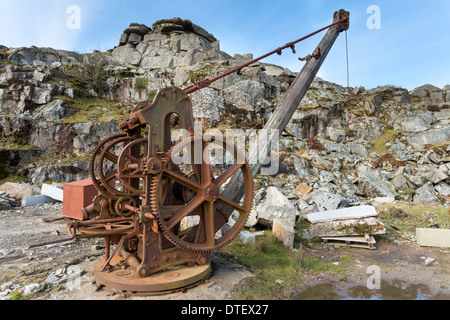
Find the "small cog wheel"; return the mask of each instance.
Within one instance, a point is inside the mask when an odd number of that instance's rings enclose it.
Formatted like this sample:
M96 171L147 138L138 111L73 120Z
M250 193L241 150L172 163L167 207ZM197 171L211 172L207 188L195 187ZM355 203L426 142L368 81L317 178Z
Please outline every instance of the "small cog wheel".
M131 197L122 197L118 198L115 202L114 208L116 213L120 216L124 217L128 217L132 216L135 212L131 211L127 206L130 206L135 208L139 206L138 201L134 198L130 196Z

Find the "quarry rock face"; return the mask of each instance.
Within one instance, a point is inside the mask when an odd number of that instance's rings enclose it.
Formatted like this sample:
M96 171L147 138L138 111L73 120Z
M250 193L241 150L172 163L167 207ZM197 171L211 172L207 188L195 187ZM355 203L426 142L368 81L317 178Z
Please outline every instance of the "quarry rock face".
M15 175L37 184L52 181L68 182L89 177L89 157L98 142L107 136L119 131L118 123L129 116L131 110L140 102L153 99L159 89L171 86L184 88L253 59L252 53L230 55L220 49L219 40L207 31L189 20L174 18L146 24L132 23L118 37L118 46L107 51L84 54L48 48L8 48L0 45L0 165L5 175ZM440 88L427 84L411 91L391 86L366 89L361 87L347 88L316 77L280 138L278 178L260 175L255 180L257 196L252 211L251 227L261 223L272 226L274 219L286 219L292 222L297 216L315 212L368 204L379 197L419 203L435 201L444 203L450 187L450 85ZM261 129L298 74L281 66L259 62L230 75L191 95L195 120L202 120L212 128Z

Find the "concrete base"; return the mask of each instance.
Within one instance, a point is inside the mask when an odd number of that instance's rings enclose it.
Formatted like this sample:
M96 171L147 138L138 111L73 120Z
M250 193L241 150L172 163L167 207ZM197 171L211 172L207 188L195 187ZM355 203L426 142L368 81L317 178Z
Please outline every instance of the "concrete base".
M212 270L210 262L201 266L180 266L171 268L144 278L139 277L135 271L128 269L124 270L118 267L114 267L107 271L101 272L101 269L105 262L104 258L95 265L94 272L95 279L97 283L113 289L124 291L143 292L153 294L162 294L174 292L192 287L197 285L208 279L211 274Z

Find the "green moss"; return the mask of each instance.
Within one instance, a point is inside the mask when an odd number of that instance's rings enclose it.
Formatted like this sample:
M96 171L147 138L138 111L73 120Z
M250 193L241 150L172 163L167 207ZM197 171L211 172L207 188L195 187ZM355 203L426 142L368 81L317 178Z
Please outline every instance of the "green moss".
M450 145L450 141L446 141L444 142L438 143L431 145L430 149L444 148L442 149L444 149Z
M297 247L304 245L306 245L312 243L316 243L321 241L320 239L316 238L303 237L302 235L304 234L308 234L311 223L309 222L305 219L301 219L296 223L295 230L296 230L294 238L294 246Z
M93 58L92 63L87 64L85 63L73 63L60 67L61 74L59 76L64 83L71 83L77 97L91 97L91 90L94 90L98 94L107 93L110 89L107 83L107 79L114 73L106 70L107 60L100 54L98 55L90 55Z
M350 256L342 255L340 258L340 263L346 265L344 264L348 264L354 261L355 259L355 258Z
M448 213L448 207L437 205L427 205L402 202L397 202L394 204L384 204L382 207L376 208L382 221L386 224L394 227L404 234L411 235L415 235L416 228L427 228L432 224L438 224L441 228L446 229L450 228L450 216Z
M159 90L154 90L150 92L149 93L147 99L149 101L153 101L153 100L156 95L158 91Z
M71 154L63 153L59 153L55 153L45 154L34 158L29 160L25 160L22 162L24 165L28 164L32 164L37 166L51 163L52 164L61 164L61 165L74 163L79 162L85 162L90 160L90 155L82 156L78 156Z
M354 110L350 110L350 112L354 115L358 117L366 116L365 112L360 109L356 109Z
M34 146L30 145L22 145L14 143L8 142L0 142L0 150L22 151L37 150L38 148Z
M2 185L7 182L18 183L22 182L26 182L27 180L27 178L22 176L12 175L14 176L7 176L1 179L0 180L0 185ZM1 178L1 174L0 176Z
M0 50L0 60L6 60L8 57L8 52L5 50Z
M2 65L6 65L15 66L15 64L8 60L8 56L11 55L5 50L0 50L0 68Z
M372 152L375 152L379 154L386 154L388 151L388 147L385 146L387 143L393 141L401 136L401 133L393 130L391 129L387 129L380 138L376 141L372 143Z
M368 225L364 224L359 224L355 226L355 232L360 235L363 235L372 233L372 227Z
M24 300L24 297L20 291L16 291L12 292L10 300Z
M129 116L129 110L120 110L113 107L114 102L109 100L97 97L81 98L71 99L64 96L56 96L53 98L64 100L66 106L78 110L75 114L65 118L57 120L54 122L69 123L80 123L93 121L100 122L110 122L112 117L116 123Z
M46 294L45 290L47 289L47 285L44 285L44 286L40 291L29 295L25 295L23 294L19 291L14 291L11 296L10 300L32 300L42 296Z
M148 79L144 78L136 78L135 81L134 88L140 93L142 93L142 91L147 89L148 83Z
M190 71L188 77L188 78L192 83L196 83L203 80L207 78L208 74L207 72L201 70L199 71Z
M414 189L407 187L403 187L399 190L400 192L401 193L407 195L413 195L415 193L415 189Z
M211 76L212 73L216 72L216 73L224 70L223 66L209 63L196 70L192 71L189 72L188 78L191 82L192 83L196 83L200 81L204 80Z

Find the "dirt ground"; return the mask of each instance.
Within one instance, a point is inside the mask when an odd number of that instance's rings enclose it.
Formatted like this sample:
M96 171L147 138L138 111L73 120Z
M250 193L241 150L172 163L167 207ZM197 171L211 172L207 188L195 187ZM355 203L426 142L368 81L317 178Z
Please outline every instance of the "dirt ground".
M332 262L345 269L344 273L337 276L326 274L321 274L311 278L299 285L298 291L292 298L297 299L373 299L394 300L413 299L418 300L427 299L450 300L450 250L426 247L422 247L413 242L397 240L393 242L382 241L377 243L376 250L372 250L329 245L315 244L308 250L308 255L317 257L325 261ZM379 272L379 287L372 290L367 289L368 284L374 286L375 282L376 272ZM428 266L424 263L426 258L434 258L435 262Z
M253 276L249 270L235 261L231 261L219 253L210 255L213 271L208 281L184 292L155 296L138 296L105 288L99 288L95 282L93 271L95 265L104 255L103 239L87 239L30 249L29 245L67 238L66 220L62 219L62 204L46 204L33 207L0 212L0 299L8 299L16 292L33 283L44 284L50 275L61 275L72 267L77 280L63 281L64 277L52 287L48 285L39 292L25 297L30 299L61 300L172 300L226 300L238 284ZM307 255L316 257L322 260L332 262L345 270L338 275L325 273L309 277L293 289L293 299L359 299L363 298L394 299L413 298L450 300L450 249L420 247L413 242L395 240L377 242L377 250L341 247L335 245L313 244L305 249ZM376 291L367 292L367 282L374 267L378 270L382 288ZM431 257L437 261L427 267L423 259Z
M0 253L0 299L2 289L12 283L18 285L14 289L19 290L32 283L45 283L49 275L64 271L71 268L82 275L69 286L67 282L62 281L38 294L30 295L29 299L64 300L96 300L129 299L138 300L142 299L155 300L167 299L188 300L223 300L230 294L236 285L252 275L245 267L220 255L212 254L210 258L213 272L206 282L184 292L172 293L161 296L149 296L131 295L106 288L99 290L94 277L94 265L104 257L104 239L81 239L69 242L44 246L30 249L30 245L68 238L67 225L68 220L62 219L62 206L58 204L46 204L37 206L10 211L4 211L0 213L0 250L4 253ZM45 221L59 219L51 222Z

